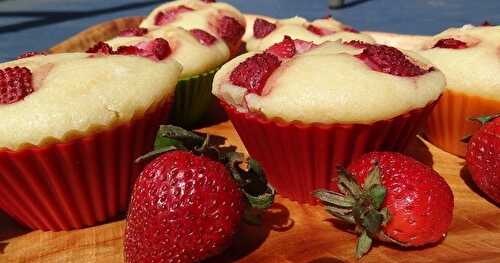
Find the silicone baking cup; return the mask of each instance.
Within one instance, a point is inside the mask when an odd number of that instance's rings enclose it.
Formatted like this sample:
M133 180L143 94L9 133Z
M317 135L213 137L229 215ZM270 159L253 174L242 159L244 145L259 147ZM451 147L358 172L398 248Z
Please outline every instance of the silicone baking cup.
M218 69L218 68L209 72L195 76L179 81L176 87L175 94L175 100L171 116L171 122L176 125L186 128L192 128L200 122L214 101L214 96L211 92L212 88L212 83L214 76Z
M425 123L425 119L430 113L435 103L430 104L423 108L415 110L389 120L379 121L372 124L333 124L329 125L321 124L305 124L298 122L286 122L279 119L269 119L263 116L252 113L240 113L232 106L224 102L220 102L229 117L250 155L261 163L271 184L277 189L280 195L299 202L315 204L316 200L312 196L313 191L320 188L331 188L337 176L336 166L345 166L364 153L376 150L402 151Z
M443 94L440 100L435 107L428 120L425 130L425 136L429 141L438 147L448 152L462 157L465 156L466 147L466 143L460 141L465 137L474 133L480 126L479 122L470 121L469 118L483 115L487 115L500 113L500 100L494 100L466 94L454 91L447 90Z
M18 150L0 149L0 208L16 220L32 229L49 230L54 231L76 229L94 225L107 221L126 211L132 186L142 167L134 163L135 159L152 149L158 126L170 109L172 103L164 101L152 107L144 113L138 114L130 121L111 128L102 128L93 130L87 134L66 142L52 143L45 146L32 146Z

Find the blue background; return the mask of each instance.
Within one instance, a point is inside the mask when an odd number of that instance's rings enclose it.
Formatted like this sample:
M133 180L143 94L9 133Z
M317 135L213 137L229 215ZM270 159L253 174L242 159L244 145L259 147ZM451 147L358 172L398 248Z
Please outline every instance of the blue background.
M331 14L338 19L361 30L381 31L414 34L434 34L452 26L458 26L468 23L477 24L487 20L495 24L500 23L500 0L347 0L344 8L333 10L328 9L328 0L226 0L243 12L260 14L282 18L298 15L311 19ZM4 0L0 0L0 61L9 60L28 50L44 50L79 32L92 25L119 17L145 15L149 13L155 5L161 4L166 1L147 0Z

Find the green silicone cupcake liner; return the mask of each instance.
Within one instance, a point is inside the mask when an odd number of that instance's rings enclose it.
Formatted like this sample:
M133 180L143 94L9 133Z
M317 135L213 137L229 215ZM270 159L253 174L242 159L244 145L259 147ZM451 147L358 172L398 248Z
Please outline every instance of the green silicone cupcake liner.
M186 128L191 128L198 124L214 101L214 96L211 92L213 78L219 67L211 71L185 79L179 81L176 87L174 107L173 107L170 121L174 124Z

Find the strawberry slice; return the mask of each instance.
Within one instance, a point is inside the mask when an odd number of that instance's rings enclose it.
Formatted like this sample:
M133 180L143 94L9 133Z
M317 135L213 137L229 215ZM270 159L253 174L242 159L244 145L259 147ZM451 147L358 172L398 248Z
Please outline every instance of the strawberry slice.
M409 60L406 55L399 50L393 47L382 45L365 44L367 45L363 50L363 52L355 56L366 63L373 70L398 76L411 77L422 75L433 70L433 68L423 69Z
M16 59L21 59L35 56L40 55L47 55L47 53L45 52L27 51L29 52L26 52L17 57Z
M203 30L199 29L191 29L190 32L200 43L206 46L210 46L211 45L217 40L214 36L207 32Z
M268 48L265 52L268 53L272 54L280 58L289 58L293 57L296 53L296 49L294 40L289 36L285 36L283 40L280 42L275 44Z
M195 9L182 5L176 7L170 8L160 12L155 16L155 20L154 24L158 26L160 26L171 22L175 20L178 15L182 13L193 11Z
M253 56L248 58L234 69L230 76L230 81L234 84L246 88L250 93L254 93L258 95L262 95L263 89L267 80L275 70L279 67L281 63L278 57L272 54L268 53L263 53L261 54L257 54Z
M457 49L464 49L468 47L466 43L452 38L449 38L445 39L441 39L432 47L434 48L438 48Z
M131 28L124 30L119 33L119 36L126 37L138 36L142 36L148 33L148 29L144 28L137 27L135 28Z
M309 25L307 28L307 30L317 35L321 36L330 35L334 33L335 33L335 31L323 28L317 27L313 25Z
M300 54L305 52L317 46L319 46L310 41L306 41L298 39L294 39L295 46L296 52Z
M112 47L108 45L108 44L101 41L100 41L92 47L87 50L86 53L90 53L105 54L112 54L114 53Z
M254 23L253 27L254 37L259 39L262 38L266 37L269 34L276 29L276 24L267 21L267 20L259 18L257 18Z
M228 45L230 49L232 54L233 54L238 50L240 45L241 39L245 31L245 27L238 22L234 17L224 16L217 21L217 33Z
M32 86L32 73L28 68L24 67L8 67L0 70L0 104L11 104L24 99L27 95L31 94L34 90Z

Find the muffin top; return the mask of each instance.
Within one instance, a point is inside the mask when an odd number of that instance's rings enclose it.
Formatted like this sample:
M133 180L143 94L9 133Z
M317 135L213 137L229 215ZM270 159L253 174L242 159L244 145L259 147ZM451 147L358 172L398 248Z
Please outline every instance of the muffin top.
M237 9L230 5L225 3L218 3L210 1L188 0L178 0L163 4L152 11L141 23L139 27L150 29L158 28L162 26L179 27L187 30L196 29L204 30L212 35L222 39L226 42L232 54L234 54L239 50L241 43L241 39L245 30L245 20L243 16Z
M142 114L152 107L173 95L175 84L182 68L175 60L168 58L160 63L148 58L137 56L109 55L82 53L69 53L67 54L38 55L0 64L0 135L0 148L18 149L31 145L44 145L54 142L67 140L84 133L103 127L126 122Z
M338 21L331 18L319 19L309 22L305 18L297 17L274 21L269 21L263 18L258 17L253 21L252 33L252 37L246 39L246 46L248 51L263 51L272 45L281 41L285 35L289 36L296 39L311 41L317 45L325 41L334 41L340 39L344 41L359 40L368 43L374 43L373 37L360 33L356 30L350 27L345 25Z
M357 41L345 43L328 41L318 45L308 42L285 37L283 41L274 45L263 53L250 52L234 59L224 65L214 76L213 92L218 98L231 105L241 112L249 112L261 114L268 118L278 118L288 122L297 121L304 123L321 123L325 124L342 123L371 123L392 118L423 107L436 100L440 95L445 85L444 75L426 60L413 52L400 50L388 46L369 44Z
M451 28L433 37L424 43L420 54L428 59L445 74L447 81L447 88L451 90L462 92L468 94L500 100L500 26L475 26L467 25L460 28Z
M170 46L172 52L171 57L179 62L183 68L180 78L185 79L214 69L219 66L230 58L230 52L228 46L220 39L201 29L194 29L188 30L177 27L161 27L151 30L138 28L124 31L117 37L106 42L114 49L118 49L122 46L137 46L139 47L152 40L158 38L166 39Z

